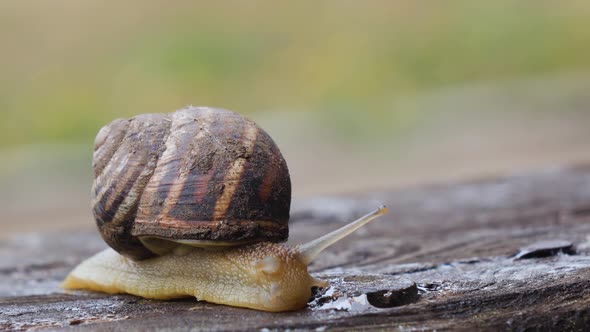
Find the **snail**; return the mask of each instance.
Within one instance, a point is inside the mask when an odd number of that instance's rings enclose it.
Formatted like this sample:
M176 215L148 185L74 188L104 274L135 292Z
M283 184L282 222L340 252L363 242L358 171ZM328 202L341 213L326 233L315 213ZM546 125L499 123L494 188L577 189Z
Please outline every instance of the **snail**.
M119 119L102 128L96 138L93 158L94 178L92 193L93 212L101 236L110 247L87 259L74 268L61 285L66 289L78 289L112 293L126 293L153 299L168 299L193 296L199 300L272 312L297 310L305 307L311 295L311 287L328 287L327 282L311 277L306 267L321 251L387 211L384 206L345 226L310 242L293 247L282 244L288 238L288 225L291 196L291 183L286 163L278 148L268 134L252 121L232 111L202 107L188 107L169 114L143 114L127 120Z

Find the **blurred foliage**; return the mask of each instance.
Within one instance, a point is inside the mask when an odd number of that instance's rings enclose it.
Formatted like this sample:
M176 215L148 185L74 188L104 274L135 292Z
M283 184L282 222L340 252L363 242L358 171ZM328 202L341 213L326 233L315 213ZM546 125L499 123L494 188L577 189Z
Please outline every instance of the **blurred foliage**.
M149 112L168 112L188 104L216 106L243 112L286 110L312 110L316 121L334 127L346 135L361 136L373 130L374 124L381 124L383 130L396 130L411 122L416 115L409 109L392 109L396 96L407 95L455 84L584 69L590 67L590 3L582 1L448 1L444 2L380 1L273 2L239 1L218 3L185 1L116 2L55 0L46 2L4 1L0 4L0 37L2 41L0 91L0 147L60 140L83 140L90 143L99 128L114 118Z

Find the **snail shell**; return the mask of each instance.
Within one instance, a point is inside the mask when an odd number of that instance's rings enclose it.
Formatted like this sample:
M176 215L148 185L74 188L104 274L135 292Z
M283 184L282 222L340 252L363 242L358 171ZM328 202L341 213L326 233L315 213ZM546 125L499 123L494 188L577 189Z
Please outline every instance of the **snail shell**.
M144 114L128 119L119 119L102 128L96 138L93 158L94 180L92 191L92 204L94 216L101 234L106 243L118 252L137 261L165 252L178 243L200 246L217 245L234 245L261 241L282 242L288 238L288 224L291 195L290 177L286 163L278 148L269 135L252 121L232 111L202 107L189 107L170 114Z

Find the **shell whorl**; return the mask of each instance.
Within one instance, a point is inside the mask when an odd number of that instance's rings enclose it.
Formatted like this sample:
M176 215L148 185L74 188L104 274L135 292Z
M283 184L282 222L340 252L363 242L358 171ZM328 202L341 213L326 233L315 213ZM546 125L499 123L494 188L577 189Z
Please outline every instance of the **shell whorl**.
M119 119L101 129L96 138L93 165L95 173L93 188L93 210L97 224L105 242L120 253L135 259L143 259L154 255L140 243L139 238L152 237L170 240L202 240L232 242L261 241L281 242L287 239L291 189L287 165L278 148L269 135L253 122L231 111L201 107L189 107L170 114L144 114L127 120Z

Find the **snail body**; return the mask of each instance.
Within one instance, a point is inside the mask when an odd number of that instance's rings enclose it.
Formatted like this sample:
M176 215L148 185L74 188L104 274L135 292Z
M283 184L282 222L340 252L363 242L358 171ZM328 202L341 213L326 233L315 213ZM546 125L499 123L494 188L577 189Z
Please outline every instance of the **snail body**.
M311 296L312 286L326 287L329 283L312 277L307 270L307 266L321 251L387 211L387 207L383 206L371 213L341 228L308 243L292 248L282 244L265 242L249 245L214 250L184 246L177 247L173 252L158 257L137 261L121 255L109 248L82 262L68 275L62 285L65 289L82 289L110 293L126 293L152 299L168 299L192 296L208 302L243 307L271 312L290 311L303 308Z
M211 250L187 248L188 252L169 254L137 262L129 259L110 249L106 249L79 266L65 281L66 288L76 288L87 289L109 293L128 293L146 298L165 299L192 296L204 301L267 311L283 311L304 307L311 295L311 286L325 286L326 284L316 280L307 273L307 268L297 256L296 252L286 246L265 242L257 244L225 250Z
M102 128L96 138L93 162L95 177L92 190L93 213L101 236L110 247L82 262L67 276L62 285L66 289L80 289L110 293L127 293L147 298L164 299L193 296L200 300L267 311L285 311L303 308L311 295L311 286L324 287L328 284L309 275L307 265L324 249L388 210L384 206L342 228L303 245L292 247L280 244L288 238L288 224L291 195L291 184L286 162L271 137L253 122L231 111L202 107L189 107L170 114L144 114L127 120L119 119Z

